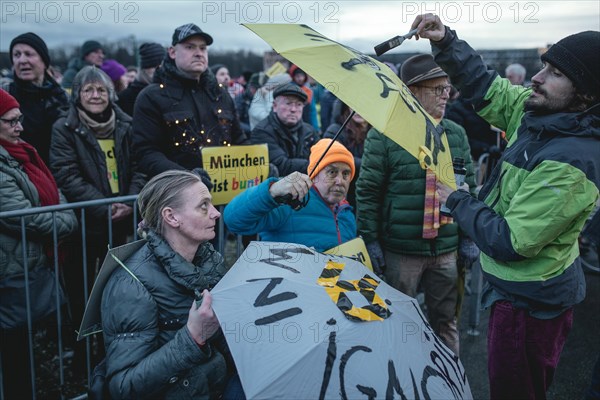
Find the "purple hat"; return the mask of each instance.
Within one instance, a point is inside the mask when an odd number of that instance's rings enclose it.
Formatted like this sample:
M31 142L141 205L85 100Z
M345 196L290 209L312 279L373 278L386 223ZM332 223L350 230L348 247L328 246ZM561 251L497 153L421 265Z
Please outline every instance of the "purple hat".
M120 79L122 75L124 75L127 71L126 67L121 64L115 60L109 59L104 61L104 62L100 68L103 71L112 79L110 80L116 81Z

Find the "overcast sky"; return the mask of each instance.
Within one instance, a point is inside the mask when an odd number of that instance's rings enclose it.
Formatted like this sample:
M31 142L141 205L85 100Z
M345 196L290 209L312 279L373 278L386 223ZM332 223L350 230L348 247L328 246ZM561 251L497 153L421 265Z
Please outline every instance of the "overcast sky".
M542 47L570 34L585 30L600 30L600 1L442 1L434 2L412 1L179 1L10 1L0 0L0 51L7 51L12 38L21 33L32 31L40 35L51 48L80 45L85 40L113 41L135 35L137 42L155 41L167 46L175 27L192 21L214 37L213 49L247 49L259 52L271 49L261 40L239 23L305 23L324 35L364 52L372 53L373 46L395 35L407 33L416 14L424 12L435 12L475 48L482 49ZM410 40L394 51L430 51L426 42Z

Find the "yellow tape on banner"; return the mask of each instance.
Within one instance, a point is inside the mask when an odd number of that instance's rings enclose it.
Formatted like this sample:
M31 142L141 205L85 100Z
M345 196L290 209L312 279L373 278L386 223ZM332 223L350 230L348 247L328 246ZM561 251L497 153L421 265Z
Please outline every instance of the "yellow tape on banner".
M324 287L325 291L342 312L351 319L363 321L381 321L391 315L385 302L374 292L379 283L374 279L366 275L361 280L343 281L338 280L345 266L343 263L337 263L330 260L326 265L317 281L320 286ZM346 301L342 306L340 303L341 297L346 298L345 292L358 292L363 295L370 305L363 307L357 307L353 304L349 309Z

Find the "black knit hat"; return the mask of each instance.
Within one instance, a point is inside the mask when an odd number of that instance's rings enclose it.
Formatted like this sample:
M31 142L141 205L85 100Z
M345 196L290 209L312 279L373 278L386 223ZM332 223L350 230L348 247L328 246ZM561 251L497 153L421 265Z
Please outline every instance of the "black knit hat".
M31 46L39 55L44 63L46 68L50 66L51 62L47 46L43 39L34 33L29 32L20 35L16 37L11 41L10 46L10 60L12 65L12 55L13 47L17 44L25 44Z
M164 58L166 53L164 47L157 43L144 43L139 47L140 61L140 67L143 69L157 67L160 65Z
M596 31L586 31L565 37L551 47L546 53L541 56L541 60L551 64L567 76L578 90L585 94L591 94L596 96L600 96L600 32Z
M81 58L85 58L89 53L96 51L100 49L104 50L103 49L102 45L97 41L93 40L89 40L85 42L84 42L82 46L81 47Z

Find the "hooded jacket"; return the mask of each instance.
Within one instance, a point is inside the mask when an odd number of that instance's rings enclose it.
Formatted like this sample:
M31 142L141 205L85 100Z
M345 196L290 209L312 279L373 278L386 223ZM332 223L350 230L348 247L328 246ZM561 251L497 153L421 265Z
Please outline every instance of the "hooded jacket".
M77 57L70 60L68 64L67 68L63 74L62 87L66 89L71 89L72 87L73 81L78 72L86 65L92 65L85 61L81 58Z
M154 83L142 90L135 103L133 121L133 142L134 150L138 158L141 171L151 177L170 169L193 169L202 166L201 148L206 147L245 144L246 138L240 127L233 101L225 88L219 86L212 72L206 70L197 81L184 77L177 68L173 59L167 57L162 66L155 72Z
M509 143L491 176L480 192L479 202L464 193L456 192L448 198L447 205L460 225L482 250L481 263L488 282L497 295L529 310L535 316L552 316L583 300L585 293L585 282L578 259L578 237L583 225L598 200L600 181L600 103L583 112L562 112L543 115L524 111L524 104L532 90L512 85L508 80L500 78L495 71L486 69L480 57L447 27L445 39L433 45L436 62L445 70L482 117L495 126L506 131Z

